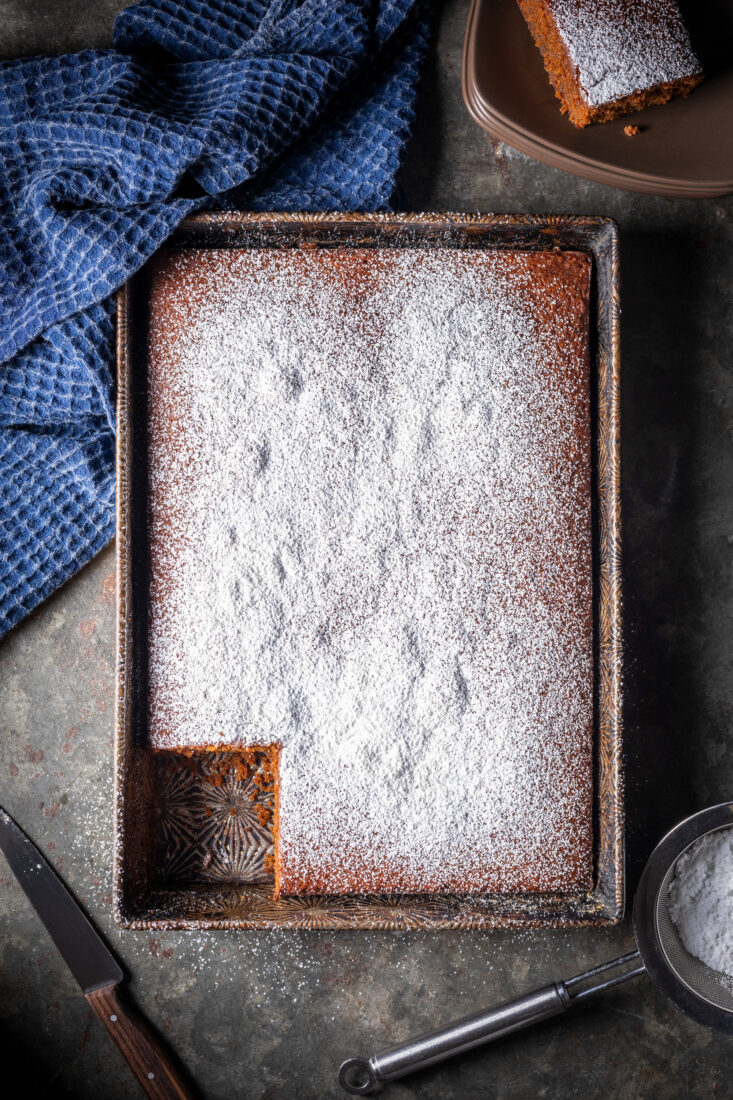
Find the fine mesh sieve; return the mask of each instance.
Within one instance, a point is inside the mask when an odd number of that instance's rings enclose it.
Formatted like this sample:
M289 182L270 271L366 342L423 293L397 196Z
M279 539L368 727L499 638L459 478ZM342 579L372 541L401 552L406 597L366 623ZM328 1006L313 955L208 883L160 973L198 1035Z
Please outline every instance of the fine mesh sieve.
M698 813L680 823L663 838L648 860L640 881L634 904L634 924L637 944L646 969L665 994L681 1009L702 1024L733 1035L733 981L709 967L687 950L670 915L670 890L679 858L706 835L733 827L733 803L724 803Z
M656 907L656 923L660 946L669 966L680 981L694 994L716 1008L728 1012L733 1012L733 979L712 969L692 954L685 948L669 911L670 897L670 887L676 871L677 860L665 875L658 893Z
M733 1036L733 982L700 961L686 949L670 916L670 889L679 857L704 835L733 827L733 803L724 803L702 811L682 821L661 840L646 863L635 897L633 916L637 950L564 981L559 981L500 1006L465 1017L439 1030L365 1058L350 1058L340 1066L339 1081L346 1091L357 1096L374 1092L380 1084L397 1078L560 1013L587 997L647 972L673 1003L694 1019L707 1026Z

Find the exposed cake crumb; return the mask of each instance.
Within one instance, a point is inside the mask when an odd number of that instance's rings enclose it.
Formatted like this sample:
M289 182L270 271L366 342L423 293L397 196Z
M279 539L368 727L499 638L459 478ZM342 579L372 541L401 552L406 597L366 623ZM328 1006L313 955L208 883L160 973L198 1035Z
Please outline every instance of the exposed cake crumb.
M636 125L627 124L624 128L623 132L627 136L631 137L637 135L641 132L641 128Z
M153 280L150 350L152 609L149 634L150 738L156 747L280 744L278 858L285 888L337 893L354 889L551 889L590 884L592 696L588 332L589 260L581 255L406 249L164 253Z

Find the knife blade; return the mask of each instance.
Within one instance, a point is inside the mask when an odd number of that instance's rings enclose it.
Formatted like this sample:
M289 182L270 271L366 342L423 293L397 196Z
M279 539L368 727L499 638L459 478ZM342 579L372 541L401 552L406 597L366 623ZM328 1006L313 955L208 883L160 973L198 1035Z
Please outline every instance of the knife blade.
M0 847L10 867L80 986L88 1002L138 1078L148 1096L156 1100L195 1100L196 1093L157 1035L123 998L118 987L124 977L122 969L73 896L39 850L4 809L0 808Z
M10 867L57 947L85 994L107 985L120 983L123 979L122 969L65 886L38 850L5 811L0 810L0 846Z

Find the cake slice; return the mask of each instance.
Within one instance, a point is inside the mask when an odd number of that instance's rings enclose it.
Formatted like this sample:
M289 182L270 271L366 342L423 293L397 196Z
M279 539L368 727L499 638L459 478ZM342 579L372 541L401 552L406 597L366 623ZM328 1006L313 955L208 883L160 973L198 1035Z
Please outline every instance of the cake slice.
M539 50L562 109L576 127L609 120L668 100L677 95L687 95L703 78L702 66L691 45L690 38L675 0L517 0Z

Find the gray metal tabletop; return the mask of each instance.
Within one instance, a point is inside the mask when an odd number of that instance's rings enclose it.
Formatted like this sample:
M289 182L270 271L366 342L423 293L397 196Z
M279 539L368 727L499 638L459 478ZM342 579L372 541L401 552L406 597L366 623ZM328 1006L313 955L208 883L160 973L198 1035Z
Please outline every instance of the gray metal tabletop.
M653 845L676 820L700 808L733 797L733 199L665 200L603 187L551 169L493 141L470 120L460 96L461 48L469 0L446 0L421 88L417 124L401 177L404 209L607 214L617 219L621 230L622 316L622 476L624 513L625 717L629 898ZM0 800L56 863L132 975L131 992L184 1060L207 1098L260 1097L275 1100L341 1097L335 1072L343 1058L370 1051L628 951L634 946L630 920L611 930L497 932L137 932L116 930L111 914L114 652L114 549L112 545L0 644ZM610 991L582 1010L392 1085L388 1100L468 1098L688 1098L730 1095L733 1043L683 1017L646 978ZM117 1100L137 1095L134 1079L114 1051L5 865L0 877L0 1093L15 1067L22 1067L24 1092ZM5 57L108 45L117 4L112 0L0 0L0 53Z

